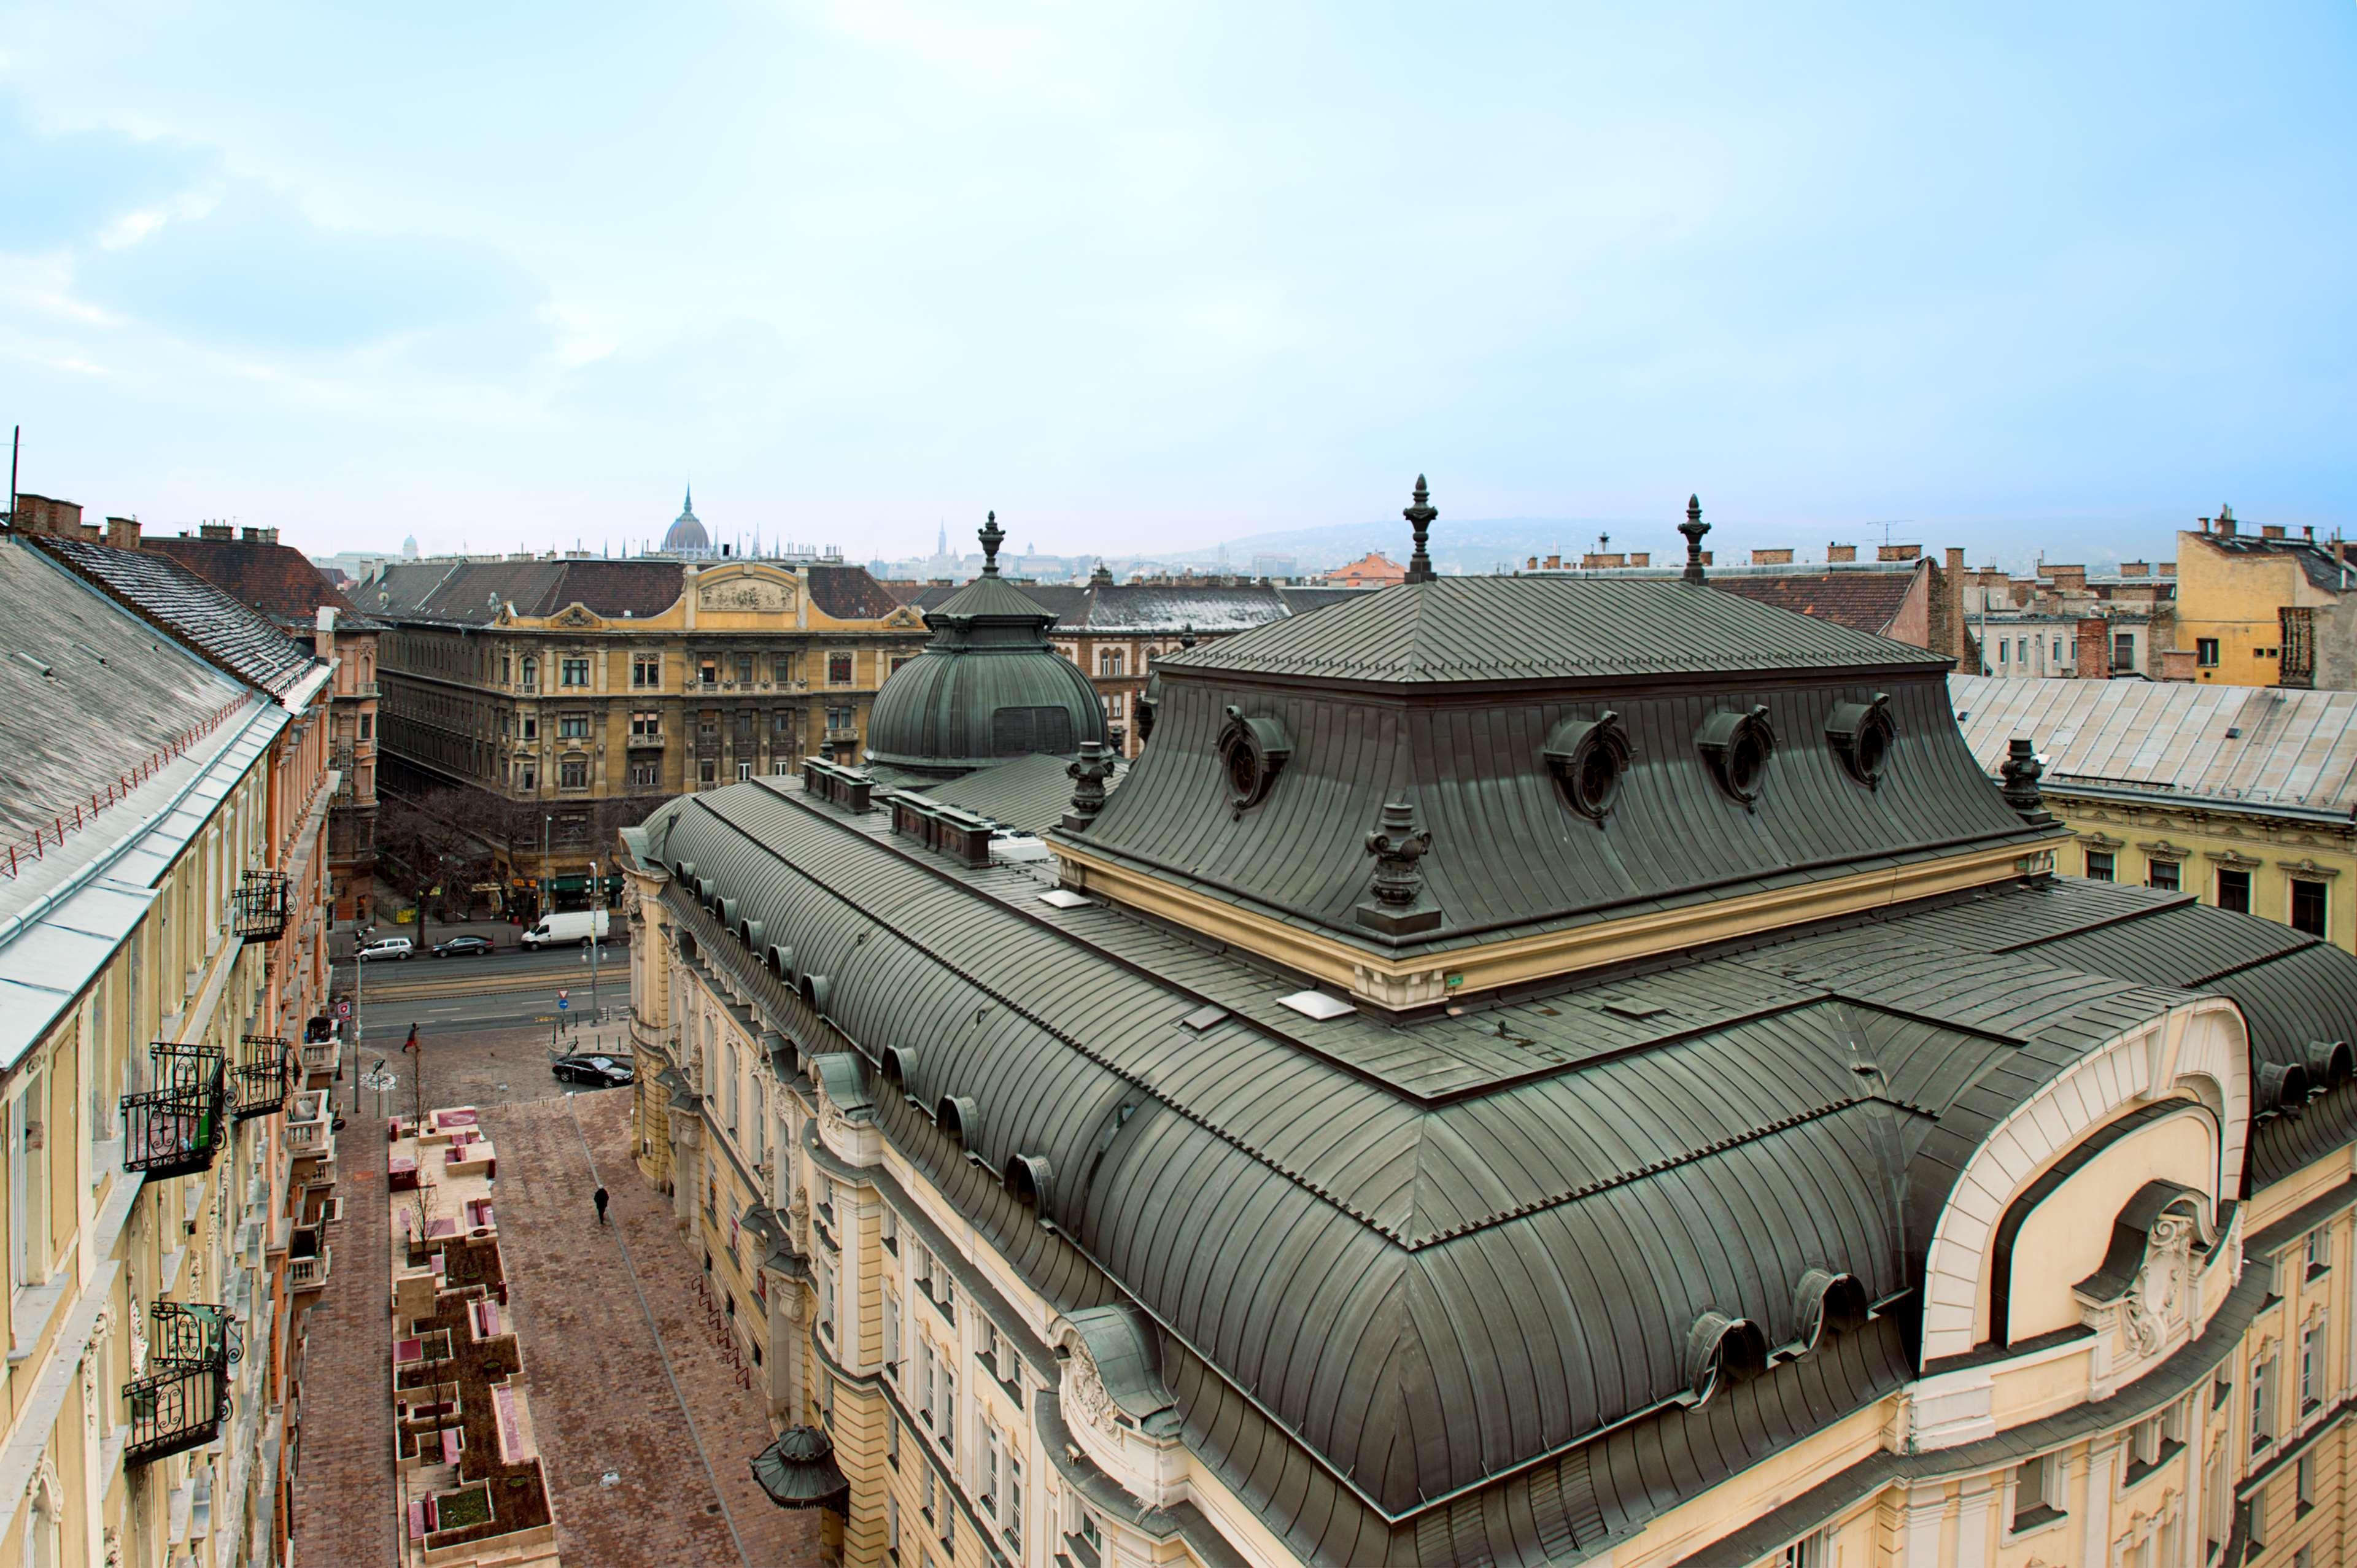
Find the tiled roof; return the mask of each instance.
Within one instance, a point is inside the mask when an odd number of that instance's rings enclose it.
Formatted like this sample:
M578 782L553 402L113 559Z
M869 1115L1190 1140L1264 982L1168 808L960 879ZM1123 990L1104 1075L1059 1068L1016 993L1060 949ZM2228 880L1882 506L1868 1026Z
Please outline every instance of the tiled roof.
M338 608L344 627L364 628L371 624L308 558L291 546L241 539L226 540L183 536L143 539L140 548L167 556L212 583L239 602L253 607L280 624L307 633L316 626L316 611L324 606Z
M1886 635L1904 607L1920 572L1830 571L1770 575L1714 575L1708 585L1717 591L1875 635Z
M806 567L810 601L826 615L840 620L879 619L891 614L903 602L870 575L864 566L815 564Z
M2013 736L2030 737L2046 759L2045 781L2058 789L2078 786L2150 792L2172 800L2262 808L2298 808L2345 817L2357 806L2357 692L2294 690L2145 682L2017 678L1958 675L1951 677L1952 700L1967 743L1983 767L1994 775Z
M1706 591L1675 579L1539 576L1445 577L1389 588L1329 609L1301 625L1275 623L1175 657L1178 663L1210 670L1391 683L1583 679L1602 676L1945 665L1944 656L1752 601L1737 594Z
M7 628L5 653L0 653L0 842L16 842L79 800L120 780L194 722L239 694L238 684L100 594L87 589L14 535L0 535L0 615ZM104 722L80 722L102 714Z
M274 622L166 555L144 551L124 551L89 541L33 534L34 542L152 624L158 626L222 669L276 695L289 692L317 663L309 650L293 639Z
M684 586L684 564L676 559L548 559L509 561L435 561L389 565L379 576L355 585L350 595L365 613L396 619L410 618L478 626L490 624L501 605L511 604L519 617L546 617L577 602L604 619L643 618L661 614L677 601ZM839 619L875 619L888 616L899 604L861 566L813 565L807 569L811 599L823 613Z

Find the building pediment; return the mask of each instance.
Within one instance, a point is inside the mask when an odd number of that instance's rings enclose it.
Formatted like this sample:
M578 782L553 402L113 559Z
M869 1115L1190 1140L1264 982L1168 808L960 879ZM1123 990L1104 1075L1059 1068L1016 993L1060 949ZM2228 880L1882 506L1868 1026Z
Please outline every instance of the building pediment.
M698 575L697 607L700 611L729 613L787 614L796 613L802 603L800 582L791 574L750 565L708 570Z

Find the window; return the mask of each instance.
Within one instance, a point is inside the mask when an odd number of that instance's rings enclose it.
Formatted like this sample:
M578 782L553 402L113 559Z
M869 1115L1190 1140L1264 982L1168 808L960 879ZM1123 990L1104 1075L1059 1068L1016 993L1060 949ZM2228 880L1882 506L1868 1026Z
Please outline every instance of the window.
M889 667L890 671L895 672L911 661L913 655L897 654L890 657Z
M2017 643L2018 661L2027 667L2030 660L2029 639L2018 639Z
M561 660L561 684L565 687L587 687L590 683L590 660L586 657L569 656Z
M2049 1455L2033 1457L2017 1467L2013 1475L2014 1492L2011 1529L2017 1531L2037 1528L2063 1516L2054 1503L2062 1493L2060 1456Z
M2306 1239L2305 1256L2308 1281L2313 1281L2331 1267L2332 1254L2332 1239L2330 1226L2324 1226L2311 1231Z
M499 671L499 680L500 684L504 685L511 683L511 656L504 652L500 655Z
M1002 1455L1001 1439L996 1425L988 1421L982 1422L982 1446L980 1483L980 1500L985 1509L996 1514L998 1504Z
M897 1413L888 1407L887 1412L887 1460L897 1467L900 1457L900 1430Z
M2112 654L2113 667L2117 670L2133 670L2136 665L2134 638L2132 634L2115 634L2113 639Z
M781 654L773 656L771 662L773 682L779 685L785 685L792 680L793 660L791 655Z
M1100 652L1100 675L1109 677L1121 676L1124 672L1125 656L1122 650L1106 650Z
M2297 1502L2303 1509L2313 1506L2316 1500L2315 1457L2312 1451L2301 1455L2296 1466Z
M1999 639L1996 644L1998 661L2001 666L2008 663L2009 645L2005 639Z
M27 1089L8 1105L8 1134L12 1282L19 1289L45 1283L48 1273L48 1243L50 1205L46 1185L48 1160L41 1155L43 1073L37 1068L28 1077Z
M359 739L369 740L372 738L373 714L362 714L359 719Z
M900 1301L896 1293L887 1287L882 1291L882 1354L885 1372L888 1377L898 1379L900 1355Z
M536 790L536 767L530 763L522 763L518 766L517 776L517 787L522 790L528 791Z
M2250 1549L2255 1553L2266 1544L2268 1501L2266 1487L2254 1490L2249 1502L2249 1526L2247 1539Z
M830 686L848 686L854 682L854 656L848 652L833 652L828 655L827 682Z
M2155 859L2148 862L2148 886L2158 890L2180 891L2180 870L2177 862Z
M588 762L585 759L566 759L560 762L560 788L570 789L585 789L588 787Z
M661 765L657 763L633 763L630 768L630 782L633 789L659 789L661 784Z
M919 1358L919 1415L930 1426L938 1426L935 1387L937 1368L936 1359L931 1340L920 1337Z
M854 710L847 707L830 707L825 710L826 728L831 732L853 730L854 725Z
M698 662L698 678L701 684L707 686L716 686L719 682L719 662L715 656L704 656Z
M2052 640L2051 658L2055 663L2060 664L2063 658L2063 643L2059 638Z
M898 1497L887 1490L887 1550L896 1552L899 1545L900 1531ZM897 1442L892 1455L897 1463Z
M2303 1417L2321 1407L2326 1376L2325 1361L2326 1356L2325 1315L2319 1311L2302 1329L2299 1349L2300 1412Z
M639 654L633 656L631 682L634 689L657 689L662 685L661 659L660 654Z
M528 691L536 689L537 683L538 664L535 657L527 656L521 662L522 688Z
M897 1256L899 1251L899 1232L897 1216L890 1208L887 1208L882 1210L879 1222L879 1240L886 1250Z
M558 736L560 739L587 739L590 734L590 721L586 714L568 714L559 716Z
M944 1454L953 1454L956 1431L955 1378L950 1366L944 1363L939 1369L938 1377L941 1405L940 1439Z
M2197 638L2197 665L2207 668L2216 668L2220 662L2220 640L2213 638Z
M740 762L737 766L738 781L747 781L751 778L753 765L749 762Z
M754 659L748 655L738 655L735 660L735 680L738 684L748 686L754 682Z
M538 738L538 723L536 715L527 714L520 718L520 732L522 739L529 741Z
M2327 915L2327 886L2324 882L2296 877L2291 879L2290 924L2297 930L2321 937L2326 933Z
M1021 1556L1024 1498L1022 1468L1019 1457L1010 1451L1006 1462L1006 1493L1002 1512L1002 1532L1009 1544Z
M660 712L635 712L631 714L630 736L635 741L661 738L662 725Z
M708 786L716 784L716 759L708 757L699 760L699 783Z
M920 1510L928 1520L934 1518L937 1507L937 1481L931 1466L927 1464L922 1480Z
M1107 699L1107 711L1109 718L1115 721L1124 720L1125 713L1125 693L1113 693Z
M2275 1360L2271 1358L2253 1368L2250 1396L2251 1444L2254 1452L2265 1449L2273 1442L2273 1402L2271 1395L2275 1374Z
M2247 870L2222 867L2217 874L2217 904L2220 908L2237 912L2249 913L2251 906L2250 896L2251 891L2250 874Z
M1784 1547L1778 1559L1779 1568L1824 1568L1826 1555L1824 1533L1819 1530L1792 1542ZM1093 1519L1084 1514L1088 1525L1093 1528Z
M2115 881L2115 855L2111 852L2090 850L2085 853L2086 877L2091 880L2108 883Z
M818 1326L822 1335L832 1339L834 1332L834 1285L832 1268L824 1253L824 1249L815 1249L812 1262L813 1273L813 1283L817 1305Z

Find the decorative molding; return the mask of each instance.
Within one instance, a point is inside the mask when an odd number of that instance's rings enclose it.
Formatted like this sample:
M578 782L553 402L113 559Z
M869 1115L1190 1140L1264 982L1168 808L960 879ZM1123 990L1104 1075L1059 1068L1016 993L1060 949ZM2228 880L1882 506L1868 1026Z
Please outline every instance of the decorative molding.
M2125 841L2100 832L2080 833L2079 837L2085 847L2104 852L2116 852L2125 846Z
M2189 848L2172 843L2165 838L2153 841L2137 843L2137 847L2152 859L2180 863L2190 858L2193 852Z
M2304 857L2297 862L2280 860L2276 863L2288 873L2305 879L2328 880L2340 875L2341 867L2321 865L2311 857Z
M2245 855L2230 849L2204 851L2204 858L2228 868L2245 870L2255 870L2260 868L2264 864L2261 860Z

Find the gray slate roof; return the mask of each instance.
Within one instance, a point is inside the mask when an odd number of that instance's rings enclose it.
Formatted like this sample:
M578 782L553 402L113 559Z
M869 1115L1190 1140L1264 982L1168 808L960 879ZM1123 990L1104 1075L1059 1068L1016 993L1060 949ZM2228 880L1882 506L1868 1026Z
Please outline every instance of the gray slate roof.
M243 604L166 555L144 551L123 551L90 541L33 534L32 542L138 616L163 629L230 674L275 695L285 696L318 665L310 650L262 613Z
M2246 809L2298 808L2345 817L2357 806L2357 693L2124 681L2050 680L1958 675L1950 677L1951 694L1967 745L1993 777L2013 736L2030 737L2047 760L2045 780L2050 786L2126 789L2182 802L2209 801Z
M1793 1335L1793 1283L1812 1266L1854 1273L1877 1302L1919 1289L1923 1249L1955 1173L1995 1122L2091 1047L2189 994L2153 984L2173 921L2189 918L2184 899L2069 881L2008 888L1395 1027L1357 1015L1314 1025L1275 1004L1290 982L1102 906L1049 913L1020 870L964 871L890 840L880 811L856 819L759 780L675 801L649 820L640 841L652 859L687 862L833 984L828 1018L872 1062L895 1047L920 1101L967 1096L979 1107L961 1150L897 1093L866 1090L878 1123L1038 1286L1069 1310L1130 1299L1162 1326L1162 1370L1193 1444L1315 1562L1447 1562L1470 1540L1505 1563L1545 1561L1501 1519L1532 1505L1534 1476L1581 1474L1580 1518L1641 1517L1903 1380L1906 1355L1886 1322L1844 1335L1689 1416L1669 1402L1683 1385L1684 1334L1706 1309L1751 1318L1774 1347ZM2297 1033L2357 979L2357 959L2295 936L2248 974ZM1049 1161L1059 1235L1041 1233L988 1175L1018 1153ZM681 919L779 1018L809 1018L697 909ZM1593 1436L1634 1417L1649 1452L1708 1440L1708 1449L1650 1468ZM1428 1498L1463 1487L1438 1555L1414 1521ZM2133 931L2107 968L2064 943ZM1180 1024L1208 1005L1228 1014L1200 1031Z
M1274 621L1305 615L1371 591L1361 589L1298 587L1269 584L1209 585L1170 584L1056 585L1017 583L1021 595L1055 615L1051 636L1178 636L1187 629L1211 637L1245 630ZM936 584L917 598L919 608L931 611L962 589Z
M915 787L926 799L976 813L1013 832L1036 834L1056 825L1069 807L1076 786L1068 772L1071 758L1064 756L1036 755L1006 761L947 783L923 782ZM1119 767L1106 783L1108 791L1117 789L1127 770Z
M1315 678L1326 682L1403 683L1570 680L1703 672L1720 674L1787 669L1881 671L1946 669L1945 656L1729 595L1702 593L1680 580L1491 576L1442 578L1394 586L1330 608L1302 626L1276 623L1170 658L1170 662L1206 671Z

